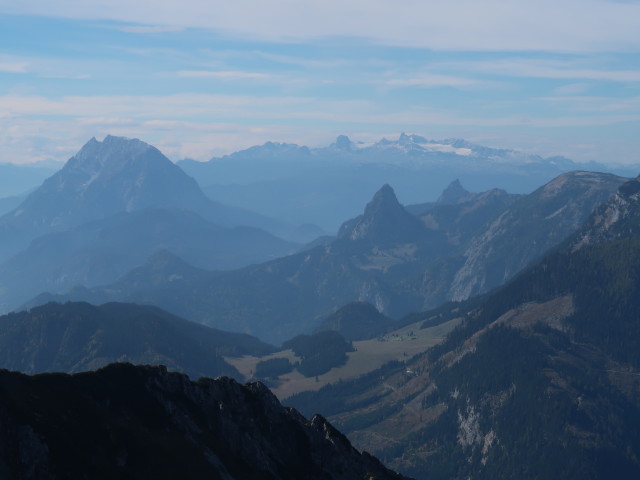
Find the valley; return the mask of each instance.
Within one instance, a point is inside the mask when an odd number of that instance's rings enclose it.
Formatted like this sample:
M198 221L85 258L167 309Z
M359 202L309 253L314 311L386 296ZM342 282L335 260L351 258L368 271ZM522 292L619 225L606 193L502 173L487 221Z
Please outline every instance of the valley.
M423 321L417 322L382 335L376 339L357 341L352 342L355 351L347 353L348 359L345 365L333 368L326 373L313 377L306 377L296 371L288 374L284 374L268 382L271 389L280 400L285 402L288 397L302 392L317 390L326 385L346 380L351 380L375 370L390 362L404 362L416 355L441 342L451 330L459 324L462 319L454 319L437 326L422 328ZM258 362L274 358L287 358L293 363L300 360L291 350L286 350L260 357L251 356L235 357L225 357L226 362L236 368L246 381L252 379Z

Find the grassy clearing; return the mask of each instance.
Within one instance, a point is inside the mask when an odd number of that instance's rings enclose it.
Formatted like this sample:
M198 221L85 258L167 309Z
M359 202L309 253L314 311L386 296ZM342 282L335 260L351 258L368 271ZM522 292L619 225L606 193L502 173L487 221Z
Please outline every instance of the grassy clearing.
M405 360L442 341L446 335L450 331L459 323L461 319L455 319L434 327L420 330L420 322L402 328L377 339L353 342L356 352L348 352L348 360L345 365L335 368L320 376L307 378L296 371L279 377L280 385L271 389L282 400L292 395L303 391L316 390L329 383L352 378L362 375L378 368L388 361L395 360ZM290 349L262 357L247 356L236 358L225 358L229 363L236 367L246 380L252 378L257 362L273 358L287 358L293 363L299 360Z

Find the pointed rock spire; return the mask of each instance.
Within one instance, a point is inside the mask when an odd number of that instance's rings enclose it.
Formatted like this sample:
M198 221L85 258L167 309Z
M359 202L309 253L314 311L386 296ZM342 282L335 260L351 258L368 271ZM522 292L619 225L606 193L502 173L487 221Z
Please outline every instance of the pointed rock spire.
M413 241L416 237L424 232L424 227L418 219L406 211L398 201L394 190L386 183L373 197L366 207L363 215L344 223L338 233L338 238L355 241L364 240L383 245Z
M470 192L465 189L460 183L459 179L456 179L448 185L448 186L437 199L437 203L444 204L454 204L459 203L469 197Z

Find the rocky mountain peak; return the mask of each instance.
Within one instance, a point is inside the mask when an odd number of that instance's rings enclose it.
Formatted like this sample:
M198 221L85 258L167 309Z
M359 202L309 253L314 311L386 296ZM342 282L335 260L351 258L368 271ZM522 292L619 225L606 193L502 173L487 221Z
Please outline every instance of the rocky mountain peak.
M367 205L365 209L365 216L373 216L378 214L395 212L403 208L397 199L394 191L390 185L385 184L375 193L371 201Z
M609 200L596 209L579 232L575 236L571 242L571 250L576 251L587 245L600 243L639 234L640 230L640 176L621 185L616 193L611 196Z
M437 199L437 203L444 204L455 204L468 198L472 194L464 188L460 183L459 179L456 179L448 185L448 186Z
M94 137L85 144L76 155L69 160L63 168L67 173L72 170L83 171L87 173L95 175L105 170L120 169L135 160L146 152L152 149L156 151L160 156L168 160L153 147L137 139L132 139L108 135L103 142L99 142Z
M413 134L408 135L404 132L399 136L398 143L399 145L406 146L417 144L422 144L427 143L427 139L419 135Z
M338 238L354 240L365 240L384 243L399 241L412 241L416 235L422 233L424 229L418 219L406 211L398 201L394 191L389 185L385 184L375 194L366 207L363 215L344 223L338 233Z
M199 211L209 202L193 178L188 176L157 149L140 140L121 137L108 136L101 142L92 137L63 168L45 181L41 187L31 194L12 215L25 226L36 226L38 230L45 231L49 229L59 230L91 220L103 218L121 211L133 211L157 205L168 206Z
M348 136L344 135L339 135L336 140L334 144L332 146L337 149L340 150L347 151L351 151L353 145L351 141Z

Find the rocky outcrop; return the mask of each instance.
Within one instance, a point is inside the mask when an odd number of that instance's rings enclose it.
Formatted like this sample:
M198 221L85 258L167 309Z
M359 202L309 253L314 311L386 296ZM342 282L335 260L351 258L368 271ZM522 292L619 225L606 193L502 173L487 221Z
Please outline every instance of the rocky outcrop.
M282 407L274 395L260 382L241 385L226 377L215 379L203 378L194 383L185 375L167 372L164 367L135 367L129 364L114 364L96 372L75 375L49 374L32 377L0 370L0 423L4 432L0 438L0 474L3 479L106 478L146 479L150 478L213 479L400 479L405 478L388 470L373 457L355 450L347 439L318 414L308 421L293 409Z
M405 243L417 240L425 236L426 230L418 219L406 211L398 201L394 190L386 183L374 196L372 200L368 203L363 214L344 223L337 234L338 239L365 242L371 242L381 246L395 245L399 242Z
M571 241L571 250L576 251L587 245L611 241L618 238L636 235L640 232L640 177L621 185L617 192L605 203L596 209L594 213Z
M608 174L578 171L563 174L526 197L522 198L505 210L478 235L471 239L464 253L464 263L457 271L452 281L448 297L458 302L476 294L485 292L502 284L578 229L594 210L606 200L626 179Z

